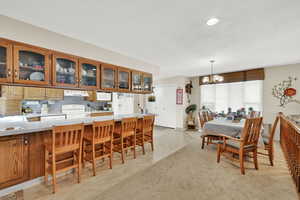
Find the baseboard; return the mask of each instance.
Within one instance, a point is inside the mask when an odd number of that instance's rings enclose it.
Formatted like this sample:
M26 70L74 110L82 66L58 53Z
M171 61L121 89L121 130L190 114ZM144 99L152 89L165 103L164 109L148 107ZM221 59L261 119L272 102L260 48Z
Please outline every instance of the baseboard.
M11 186L7 188L0 190L0 198L9 194L12 193L29 188L35 185L42 184L44 181L44 176L40 177L38 177L38 178L27 181L13 186ZM59 177L64 176L73 172L72 168L71 170L64 172L61 173L56 176ZM52 178L53 177L49 176L49 180L52 180Z

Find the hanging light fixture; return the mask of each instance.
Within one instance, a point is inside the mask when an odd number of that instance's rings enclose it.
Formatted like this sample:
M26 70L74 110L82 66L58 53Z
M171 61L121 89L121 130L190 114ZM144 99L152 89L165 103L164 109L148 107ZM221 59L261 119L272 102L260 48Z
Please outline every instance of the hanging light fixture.
M202 83L209 84L213 84L217 83L222 82L224 81L224 77L219 75L214 75L213 72L213 65L215 61L214 60L210 60L211 66L211 74L208 76L203 77L202 79Z

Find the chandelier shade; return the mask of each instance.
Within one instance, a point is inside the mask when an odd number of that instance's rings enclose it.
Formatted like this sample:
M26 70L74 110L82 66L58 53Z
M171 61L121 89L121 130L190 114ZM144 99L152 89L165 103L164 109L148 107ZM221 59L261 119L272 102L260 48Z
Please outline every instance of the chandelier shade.
M204 76L202 79L202 83L209 84L213 84L217 83L222 82L224 81L224 77L219 75L214 75L213 72L213 63L216 61L212 60L210 61L211 65L211 74L208 76Z

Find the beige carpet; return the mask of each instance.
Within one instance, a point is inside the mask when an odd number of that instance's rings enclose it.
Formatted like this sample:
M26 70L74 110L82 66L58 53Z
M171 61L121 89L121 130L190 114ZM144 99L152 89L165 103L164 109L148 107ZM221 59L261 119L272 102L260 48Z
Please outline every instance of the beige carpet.
M0 200L24 200L23 190L22 190L15 192L11 194L1 197L0 196Z
M165 200L188 200L192 199L203 200L207 199L212 200L220 199L229 200L270 200L293 200L298 198L295 188L282 156L282 152L276 152L275 167L269 166L268 160L261 156L259 158L259 171L255 170L252 162L246 162L246 175L242 176L240 173L238 162L231 161L223 156L219 164L216 163L216 151L211 147L201 150L198 142L193 142L170 156L160 161L154 165L126 179L102 193L90 199L107 200L132 200L136 199L141 200L156 200L160 199Z

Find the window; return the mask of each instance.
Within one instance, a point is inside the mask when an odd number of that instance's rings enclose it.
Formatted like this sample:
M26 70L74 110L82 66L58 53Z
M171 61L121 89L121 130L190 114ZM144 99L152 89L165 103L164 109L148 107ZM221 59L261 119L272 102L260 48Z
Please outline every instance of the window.
M230 106L234 112L243 107L247 110L250 107L257 111L262 111L262 97L263 81L259 80L260 81L250 81L242 82L228 83L208 85L203 85L200 87L201 93L201 106L204 106L215 112L220 112L224 111L226 113Z

